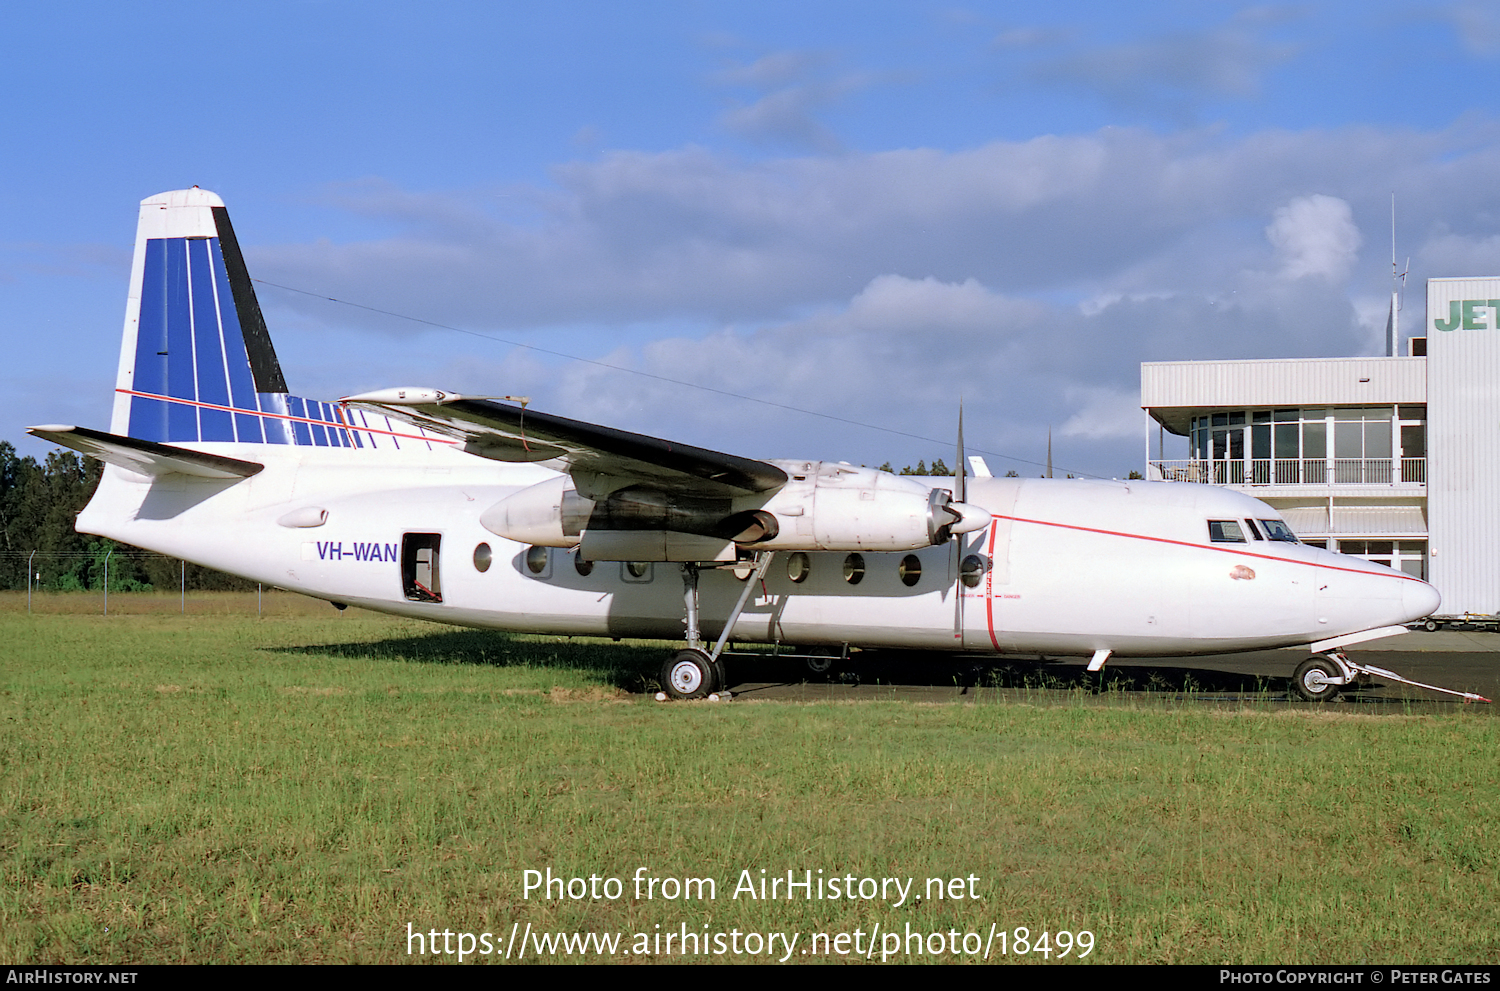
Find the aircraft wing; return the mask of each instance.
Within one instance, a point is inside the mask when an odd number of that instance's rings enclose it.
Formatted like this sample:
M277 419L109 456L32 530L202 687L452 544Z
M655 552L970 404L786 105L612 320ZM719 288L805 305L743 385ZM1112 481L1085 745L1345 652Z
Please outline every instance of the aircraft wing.
M176 473L219 479L232 479L252 476L265 468L262 464L70 425L44 425L28 428L28 433L140 474L154 476Z
M627 479L649 480L668 487L708 495L733 495L774 491L789 479L784 471L769 463L561 417L487 399L468 398L428 389L390 389L346 398L343 402L371 407L463 441L468 453L507 462L561 461L576 479L580 473Z

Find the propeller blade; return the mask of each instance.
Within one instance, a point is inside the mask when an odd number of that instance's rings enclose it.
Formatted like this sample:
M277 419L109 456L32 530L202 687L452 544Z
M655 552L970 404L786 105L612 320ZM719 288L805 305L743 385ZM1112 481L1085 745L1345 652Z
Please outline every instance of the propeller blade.
M957 457L955 469L954 502L962 503L966 501L966 467L965 450L963 436L963 407L961 398L959 412L957 442Z

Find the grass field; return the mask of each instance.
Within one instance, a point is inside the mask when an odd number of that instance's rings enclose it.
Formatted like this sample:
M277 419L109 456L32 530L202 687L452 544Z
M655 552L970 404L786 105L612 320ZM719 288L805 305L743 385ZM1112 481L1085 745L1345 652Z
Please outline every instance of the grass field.
M112 596L108 618L86 596L0 599L0 962L397 962L435 959L408 953L408 930L491 933L502 951L514 925L544 932L641 933L800 933L799 952L819 933L983 933L1090 933L1101 963L1352 962L1494 963L1500 956L1500 721L1483 713L1372 716L1249 705L1239 710L1135 697L1104 704L1082 692L975 692L952 704L755 702L656 704L647 693L662 647L507 637L398 620L277 594L257 618L253 594L190 598L185 617L175 596ZM731 895L742 873L915 879L910 898L756 900ZM584 900L523 898L523 871L549 869L559 877L621 878L623 896ZM715 899L633 898L637 869L654 878L715 878ZM923 897L926 880L970 877L976 899ZM775 953L699 953L685 959L741 961L779 958ZM684 959L680 953L617 953L613 960Z

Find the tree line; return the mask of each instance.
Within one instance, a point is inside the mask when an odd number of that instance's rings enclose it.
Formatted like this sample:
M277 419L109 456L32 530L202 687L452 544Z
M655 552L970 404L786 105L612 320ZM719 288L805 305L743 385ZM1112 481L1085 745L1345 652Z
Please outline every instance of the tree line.
M889 461L881 465L878 470L890 472L894 474L920 476L952 476L956 473L947 466L941 458L936 458L930 467L926 465L925 460L919 460L915 468L908 465L897 471ZM1018 477L1018 472L1009 469L1004 477Z
M73 527L78 514L92 496L101 478L103 462L68 451L52 451L41 464L33 456L19 457L13 444L0 440L0 589L26 589L30 572L32 587L61 591L103 590L107 563L109 591L177 590L183 581L192 590L251 590L256 584L216 571L104 538L78 533Z

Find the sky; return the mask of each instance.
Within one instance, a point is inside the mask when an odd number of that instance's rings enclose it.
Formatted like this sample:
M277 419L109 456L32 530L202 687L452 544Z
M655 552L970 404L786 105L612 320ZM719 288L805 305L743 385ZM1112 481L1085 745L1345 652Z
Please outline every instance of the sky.
M324 400L389 386L429 386L471 395L527 395L536 409L741 455L905 464L953 456L960 403L969 453L983 454L994 473L1040 474L1050 438L1057 471L1116 478L1142 468L1149 434L1138 400L1141 361L1381 354L1392 285L1392 194L1406 333L1421 330L1427 277L1500 275L1500 4L1459 2L1151 3L699 2L445 2L59 3L0 9L0 335L0 437L39 459L52 447L23 434L30 423L107 427L139 200L196 184L226 200L292 392ZM1184 457L1184 442L1167 437L1166 457Z

